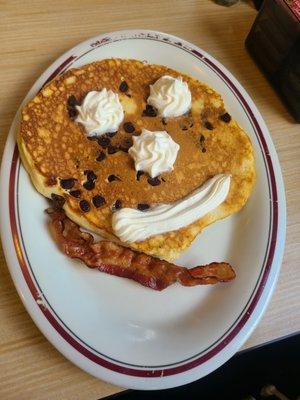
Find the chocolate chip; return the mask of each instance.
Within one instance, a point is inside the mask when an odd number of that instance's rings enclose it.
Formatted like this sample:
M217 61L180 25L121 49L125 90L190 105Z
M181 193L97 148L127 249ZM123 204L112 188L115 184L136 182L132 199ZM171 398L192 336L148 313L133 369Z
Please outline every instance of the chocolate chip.
M88 190L93 190L95 187L95 182L93 180L89 180L87 181L83 184L83 187Z
M119 90L122 92L126 92L128 89L128 85L126 81L122 81L119 87Z
M75 108L75 106L80 104L74 95L72 95L68 97L67 102L68 107L73 108Z
M105 204L105 200L104 197L100 196L101 195L97 195L92 198L92 201L95 207L98 208Z
M136 179L139 181L140 181L140 177L145 173L142 171L137 171Z
M70 178L66 179L62 179L60 180L60 184L63 189L70 189L74 186L75 182L75 179L73 178Z
M113 211L116 210L120 209L122 207L122 203L121 200L117 199L114 204L112 208L113 208Z
M81 194L81 191L79 190L72 190L74 191L70 191L69 193L72 197L79 198Z
M206 152L206 148L202 148L202 152L205 153Z
M117 176L113 174L112 174L108 176L108 182L112 182L117 180L120 181L120 178Z
M145 109L142 114L144 116L152 117L156 117L157 116L157 112L154 108L154 107L148 104L147 104Z
M72 108L68 109L68 114L71 119L75 119L78 113L76 109L75 108Z
M106 157L105 153L102 151L101 151L98 153L98 157L97 155L96 161L100 162L103 161Z
M125 146L129 147L129 148L133 145L133 141L132 138L129 138L127 139L123 142Z
M158 177L153 178L149 177L147 180L149 184L153 186L157 186L160 185L161 182Z
M205 140L205 136L202 134L201 133L200 139L200 143L203 143Z
M139 203L137 206L137 207L140 211L144 211L150 208L150 205L145 203Z
M128 152L129 148L133 145L133 142L131 138L126 140L120 145L119 149L124 152Z
M209 121L205 121L204 125L206 129L211 130L215 129L214 128L213 126Z
M182 125L184 126L181 126L181 130L185 131L189 129L188 128L186 125Z
M119 150L123 152L128 153L129 149L128 148L121 145L120 147L119 145Z
M109 145L111 141L110 140L107 136L100 136L102 137L98 138L98 143L101 147L105 148L109 146L107 145Z
M87 139L91 141L97 141L98 139L99 138L95 135L93 136L87 136Z
M80 207L82 211L87 212L90 210L90 206L89 202L85 200L81 200L79 203Z
M165 118L164 119L163 117L161 121L163 125L167 125L167 122Z
M57 182L57 181L56 177L52 176L48 177L46 181L46 185L50 186L54 186Z
M87 180L90 181L96 180L97 179L97 175L91 170L86 170L84 171L84 175L88 176L87 177Z
M116 132L110 132L106 134L107 136L111 138L115 136L118 132L119 131L114 131Z
M63 196L58 195L52 192L51 197L53 204L53 208L56 210L60 210L64 204L65 202L65 200Z
M117 152L118 152L118 148L117 147L110 144L107 148L108 154L113 154Z
M130 122L125 122L127 123L124 123L123 127L125 131L125 132L129 133L133 133L135 130L135 129L134 125Z
M222 114L219 118L221 120L226 123L229 123L231 121L231 117L229 113L225 112L227 113Z

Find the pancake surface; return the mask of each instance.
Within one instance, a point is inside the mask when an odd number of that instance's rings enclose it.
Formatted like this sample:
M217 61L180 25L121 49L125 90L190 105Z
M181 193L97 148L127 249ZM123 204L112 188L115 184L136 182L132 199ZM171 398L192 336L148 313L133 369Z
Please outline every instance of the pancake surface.
M204 227L237 211L245 204L251 192L255 179L255 169L252 145L247 135L226 112L221 96L204 84L190 77L161 65L153 65L134 60L109 59L89 64L77 69L71 69L44 87L23 109L18 137L18 144L22 160L36 189L45 196L50 198L53 193L63 196L66 200L64 208L68 216L80 225L110 239L119 241L113 232L111 224L112 213L118 199L122 207L136 208L139 203L153 205L161 203L171 203L184 197L214 175L229 172L232 176L230 190L226 201L198 221L180 230L158 235L141 242L129 243L130 247L169 260L176 258L183 250L187 248ZM98 141L88 139L84 127L74 121L74 116L69 114L68 99L73 95L80 103L89 91L95 90L99 91L105 88L110 89L118 94L125 112L124 120L115 136L102 136ZM147 174L137 176L132 159L126 151L132 145L132 136L140 134L142 127L151 131L166 130L180 147L173 171L159 176L160 185L155 186L149 184ZM150 85L163 75L180 76L188 83L192 96L192 108L188 115L174 118L164 118L144 115ZM94 188L83 186L87 180L87 171L92 171L96 176ZM105 204L96 208L93 201L96 195L105 198ZM134 125L134 132L128 134L123 127L127 121ZM89 211L83 211L79 205L82 200L88 201ZM125 93L120 91L120 85L124 80L129 87ZM113 174L117 179L111 180Z

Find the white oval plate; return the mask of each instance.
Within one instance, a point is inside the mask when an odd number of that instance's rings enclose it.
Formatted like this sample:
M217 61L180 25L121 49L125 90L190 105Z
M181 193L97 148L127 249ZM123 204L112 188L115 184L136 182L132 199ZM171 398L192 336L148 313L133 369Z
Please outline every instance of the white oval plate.
M70 67L77 67L93 61L113 57L132 58L165 65L188 74L203 81L221 93L229 112L248 133L255 149L257 172L257 184L246 206L237 214L206 229L178 261L180 265L193 266L212 261L225 260L235 266L237 277L232 283L207 287L186 288L175 284L162 292L156 292L129 280L107 275L87 268L82 264L68 258L57 249L47 230L45 210L47 202L33 187L19 159L15 138L18 116L14 120L7 141L1 170L1 230L3 246L10 271L19 294L30 315L42 332L57 349L78 366L93 375L120 386L139 389L160 389L174 387L199 379L217 368L232 356L246 340L262 315L274 287L281 263L285 237L285 205L284 188L279 163L270 136L261 116L246 92L232 75L216 60L199 48L177 37L152 31L131 30L111 33L90 39L70 50L51 65L36 82L24 100L25 103L47 82Z

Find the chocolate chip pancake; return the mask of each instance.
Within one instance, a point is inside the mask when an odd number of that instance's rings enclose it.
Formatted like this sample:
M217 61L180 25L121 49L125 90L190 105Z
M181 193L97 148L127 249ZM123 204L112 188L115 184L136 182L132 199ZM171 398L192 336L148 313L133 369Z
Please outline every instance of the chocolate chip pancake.
M135 60L109 59L89 64L77 69L71 69L44 87L23 109L18 137L18 144L22 160L36 189L45 196L60 201L68 216L78 224L112 240L119 241L112 228L112 215L116 210L126 207L146 210L150 206L173 203L192 192L213 176L220 174L231 174L231 183L228 196L222 204L191 225L178 230L157 235L140 242L127 243L131 248L169 260L176 258L181 252L188 247L204 227L237 211L245 204L251 192L255 179L255 169L252 145L247 135L225 110L221 96L212 89L195 79L161 65L152 65ZM136 171L133 160L128 153L134 135L140 135L142 128L152 131L166 131L180 147L173 170L152 179L148 174ZM87 94L92 91L101 91L104 87L118 94L125 113L123 121L118 130L98 137L88 137L83 125L75 121L77 114L76 105L80 105ZM183 78L188 84L192 97L192 108L186 115L173 118L161 118L152 106L147 105L150 85L163 75Z

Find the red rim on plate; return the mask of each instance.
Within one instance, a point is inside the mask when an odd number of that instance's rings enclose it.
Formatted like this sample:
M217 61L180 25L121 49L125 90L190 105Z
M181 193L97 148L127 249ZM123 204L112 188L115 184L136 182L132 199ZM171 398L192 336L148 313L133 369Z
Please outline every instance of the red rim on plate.
M257 283L251 297L241 314L226 333L214 344L199 354L195 355L187 360L182 360L168 366L137 366L111 359L91 348L67 328L65 324L59 319L52 308L39 303L40 295L40 290L27 258L24 249L18 215L17 199L18 185L18 174L20 163L17 145L15 147L11 162L9 178L9 212L11 231L15 250L24 279L34 299L39 306L42 313L56 331L64 340L85 357L97 364L108 369L122 374L140 377L158 377L174 375L187 371L200 365L214 357L223 349L228 346L244 326L253 313L265 287L272 266L278 233L278 196L274 169L267 144L261 127L253 111L244 97L230 78L208 56L201 53L200 49L182 42L175 38L163 34L159 35L151 32L141 32L125 39L143 39L159 41L172 46L178 47L199 59L219 76L239 101L252 125L262 152L268 177L270 200L270 220L269 239L264 261ZM59 74L63 73L75 61L85 54L78 55L74 54L66 58L55 71L50 74L45 81L44 85ZM96 48L123 39L114 37L106 36L98 40L92 39L89 45L89 52Z

